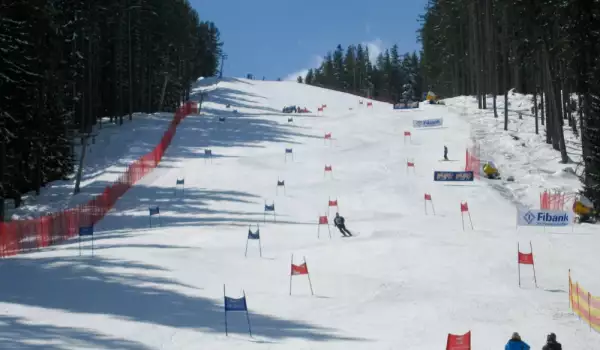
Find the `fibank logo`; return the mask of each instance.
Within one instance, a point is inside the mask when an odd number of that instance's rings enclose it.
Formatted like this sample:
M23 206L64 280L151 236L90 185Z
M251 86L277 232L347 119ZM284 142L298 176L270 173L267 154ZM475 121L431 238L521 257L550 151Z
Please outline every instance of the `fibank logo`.
M530 224L535 220L536 216L530 211L528 211L523 217L525 221L529 224Z

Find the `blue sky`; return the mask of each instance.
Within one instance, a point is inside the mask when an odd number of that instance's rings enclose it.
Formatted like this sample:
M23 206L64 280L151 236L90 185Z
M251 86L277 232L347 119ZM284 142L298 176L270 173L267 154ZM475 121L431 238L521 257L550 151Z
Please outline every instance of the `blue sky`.
M221 38L224 43L224 52L229 55L225 64L224 75L229 76L242 77L251 72L259 80L264 76L270 80L291 78L319 65L320 58L340 44L345 48L349 44L367 43L373 55L397 43L402 53L421 49L416 40L416 31L419 27L418 16L423 13L427 0L372 0L368 1L344 0L190 0L191 4L198 12L201 19L215 22L221 33Z

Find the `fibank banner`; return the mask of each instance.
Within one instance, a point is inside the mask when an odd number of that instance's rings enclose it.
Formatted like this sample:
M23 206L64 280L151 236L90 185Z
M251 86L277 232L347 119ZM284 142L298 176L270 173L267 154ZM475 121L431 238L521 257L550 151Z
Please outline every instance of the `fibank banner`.
M426 127L436 127L443 126L443 118L437 118L437 119L417 120L413 120L413 127L417 128Z
M517 226L569 226L573 221L573 213L566 211L542 210L538 210L518 209L517 214Z
M473 171L462 171L458 172L452 171L434 171L434 181L474 181Z

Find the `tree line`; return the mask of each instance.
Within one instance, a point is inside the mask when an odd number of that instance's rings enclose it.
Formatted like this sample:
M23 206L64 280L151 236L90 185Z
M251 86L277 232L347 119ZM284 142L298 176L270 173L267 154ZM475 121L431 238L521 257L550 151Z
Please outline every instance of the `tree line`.
M368 46L359 45L350 45L344 50L340 44L333 52L328 52L324 57L320 67L314 69L310 69L305 77L298 77L298 81L335 90L388 102L394 103L401 99L421 99L423 91L420 71L422 62L416 52L400 55L397 44L378 54L374 62L371 62Z
M0 202L0 211L4 209L4 198L11 198L19 205L22 194L34 190L39 194L40 188L50 181L65 179L73 173L76 162L83 163L83 158L75 159L74 142L82 142L84 155L93 127L107 117L112 123L123 124L124 118L132 120L134 112L150 113L163 110L171 110L189 97L191 83L201 76L214 76L218 68L221 46L218 28L211 22L202 20L187 0L114 0L92 1L70 0L11 0L0 2ZM5 216L0 212L0 220Z
M544 132L546 142L559 152L563 163L570 162L564 135L564 126L568 125L581 141L583 171L580 176L584 188L583 192L598 208L600 204L600 135L597 130L600 123L599 85L600 67L598 60L600 32L600 2L587 0L429 0L422 18L419 36L423 46L422 67L424 84L440 94L448 96L467 95L477 96L480 109L492 108L498 118L496 102L498 96L504 99L504 129L508 130L508 91L514 88L516 92L533 95L534 106L532 113L535 120L535 133ZM488 106L486 96L492 96L492 106Z

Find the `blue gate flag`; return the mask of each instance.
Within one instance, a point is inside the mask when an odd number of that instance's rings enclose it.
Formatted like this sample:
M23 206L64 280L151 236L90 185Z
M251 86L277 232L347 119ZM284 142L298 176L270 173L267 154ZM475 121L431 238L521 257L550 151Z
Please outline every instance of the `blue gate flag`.
M285 186L285 181L283 180L281 181L277 181L277 186Z
M208 156L212 155L212 150L208 149L204 151L204 154Z
M159 214L159 207L157 206L158 207L153 207L149 208L149 214L150 216L154 215Z
M83 227L80 227L79 230L79 236L93 236L94 230L93 231L93 226L87 226Z
M275 204L273 203L274 204L270 205L265 204L265 206L264 210L267 211L275 211Z
M434 171L434 181L474 181L473 171Z
M177 179L176 181L176 185L184 185L184 179Z
M245 312L248 311L247 307L246 298L245 296L240 298L233 298L225 296L224 299L224 303L225 311L228 312L234 312L241 311Z
M254 234L251 230L252 229L249 229L248 234L248 239L257 240L261 239L260 238L260 231L258 228L257 230Z
M225 117L219 117L219 121L224 122L225 121Z
M293 149L291 148L286 148L285 151L285 153L293 153Z
M231 298L226 296L225 284L224 286L223 284L224 308L225 332L228 336L228 331L227 312L245 312L248 324L248 328L249 334L252 337L251 325L248 311L245 292L243 292L243 297L239 298Z

